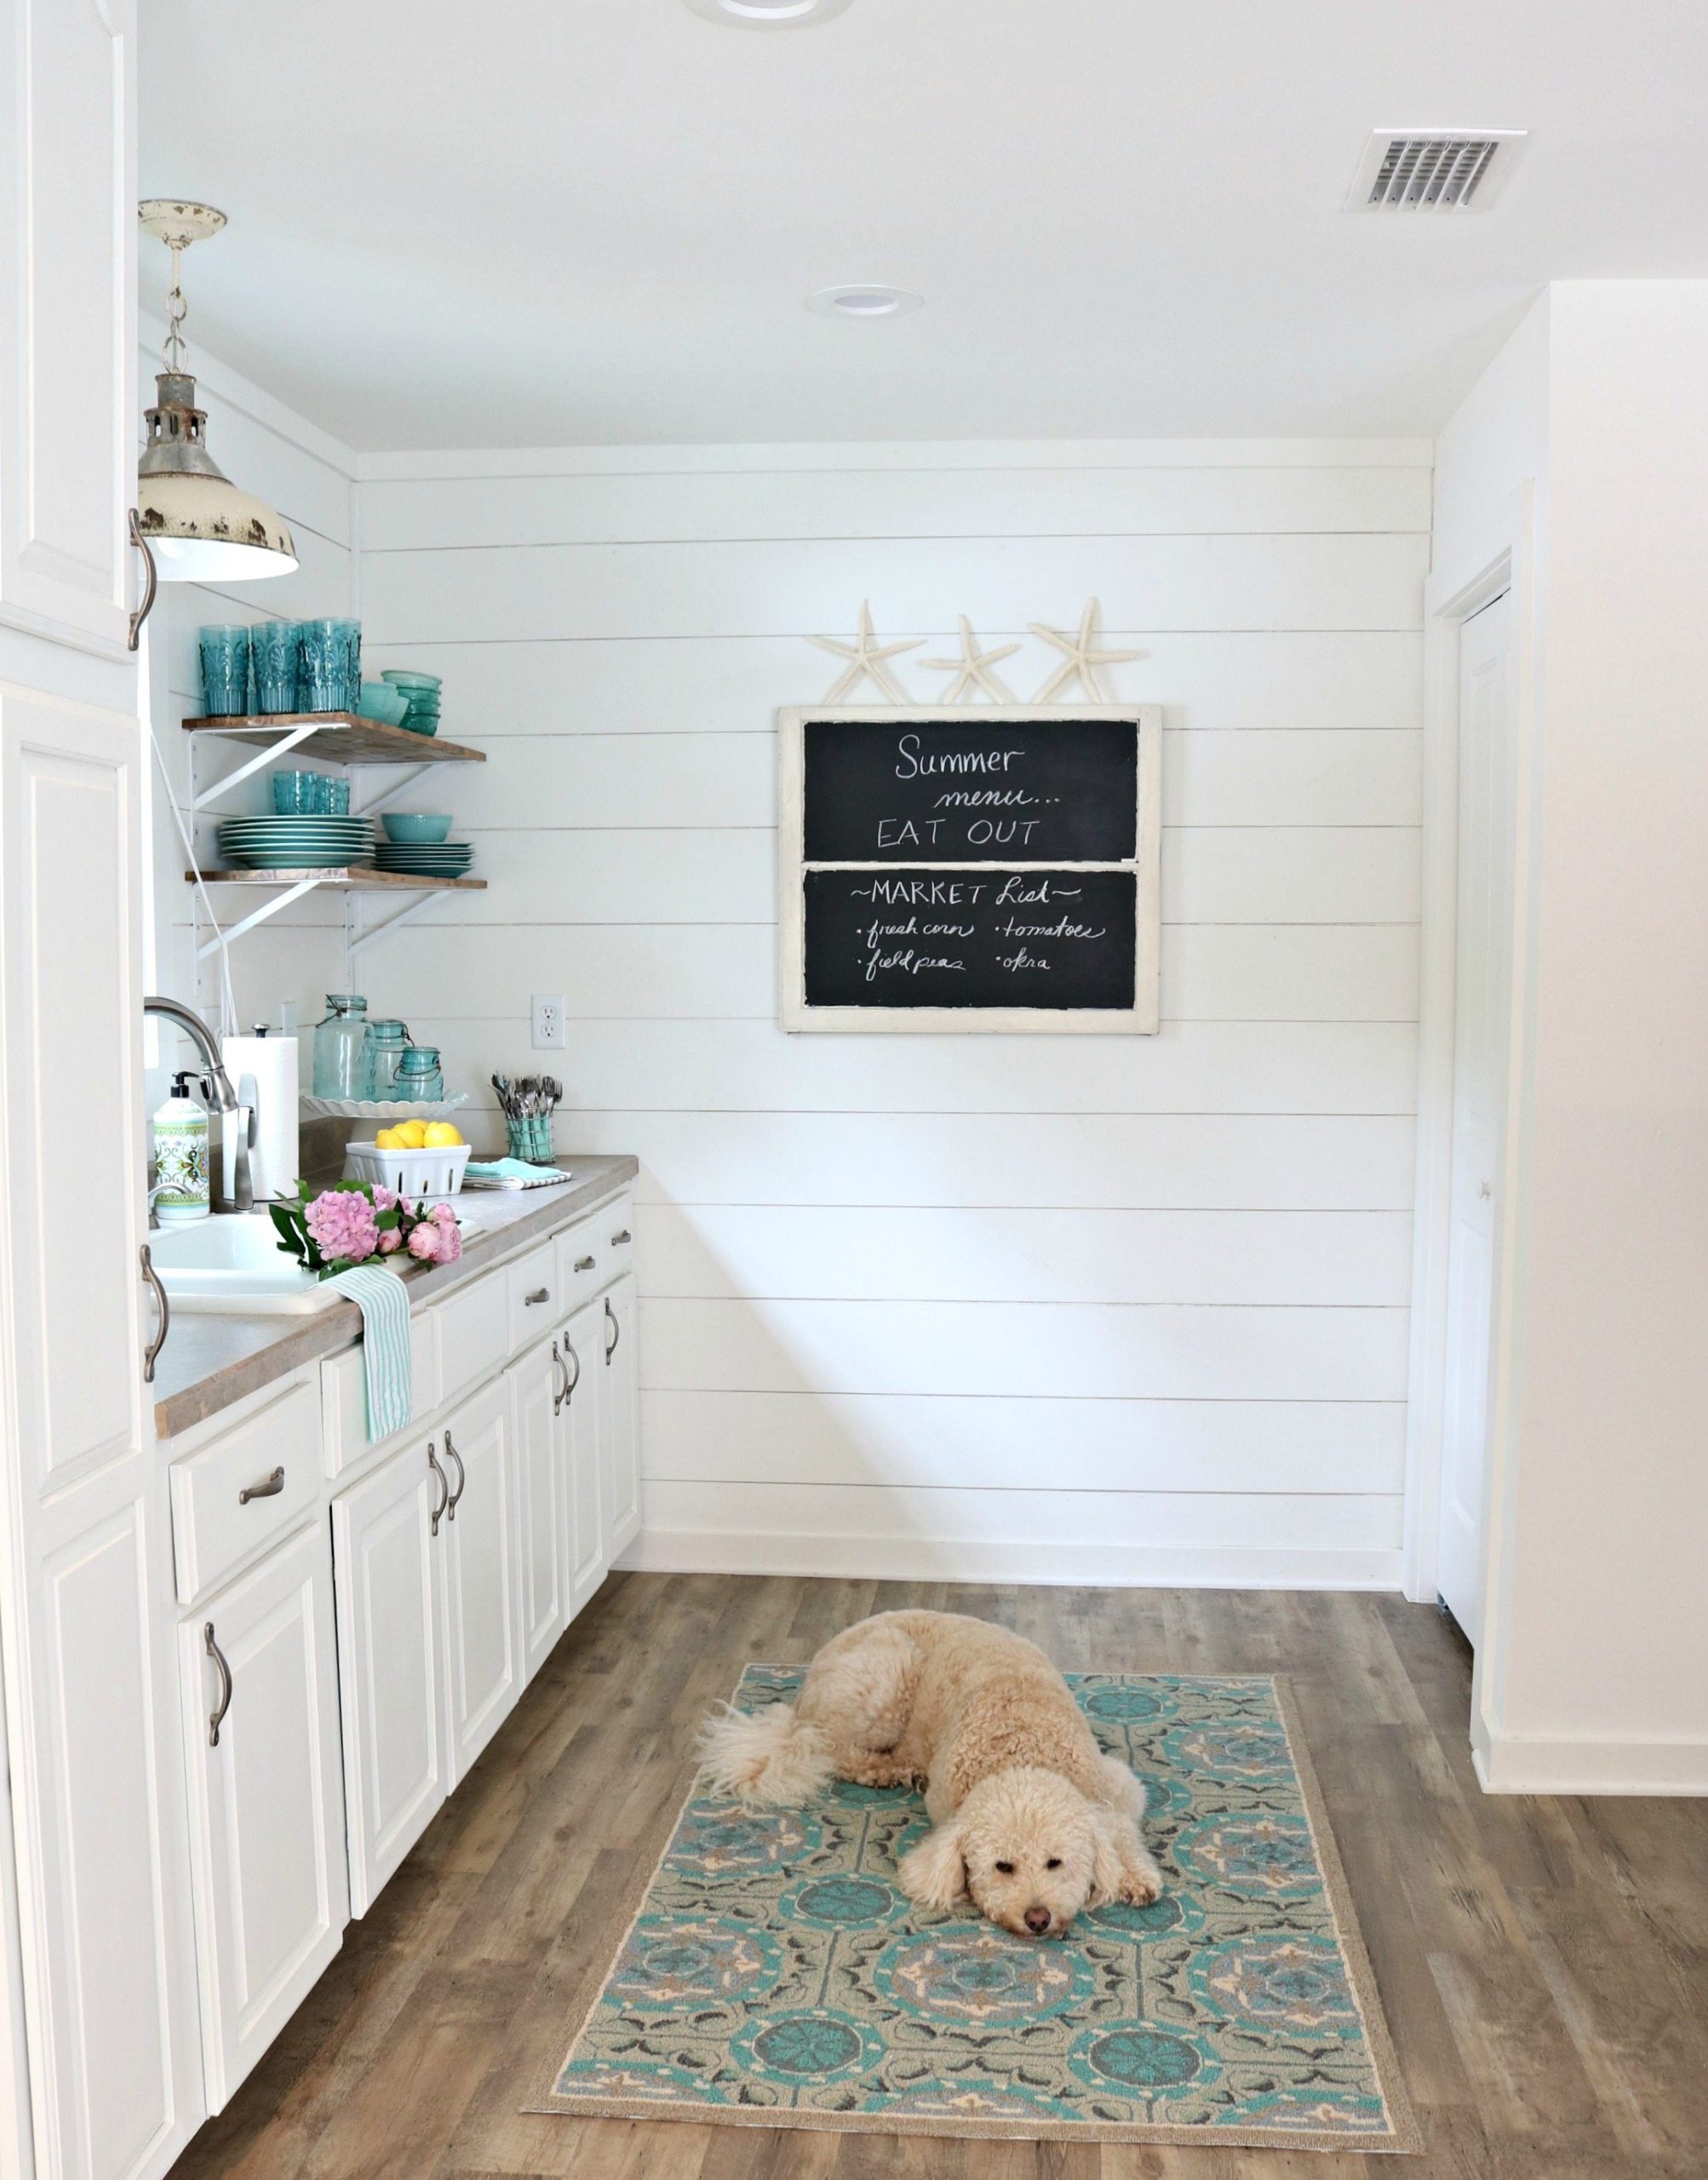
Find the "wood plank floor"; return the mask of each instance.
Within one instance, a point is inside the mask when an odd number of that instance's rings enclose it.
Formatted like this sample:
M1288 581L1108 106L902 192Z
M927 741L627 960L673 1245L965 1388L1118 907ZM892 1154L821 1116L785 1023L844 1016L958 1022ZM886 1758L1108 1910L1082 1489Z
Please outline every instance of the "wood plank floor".
M227 2111L204 2128L174 2172L182 2180L1342 2180L1353 2173L1397 2180L1699 2180L1708 2170L1708 1804L1689 1801L1484 1798L1467 1758L1470 1654L1433 1610L1370 1595L1035 1589L629 1575L614 1578L568 1634L502 1731ZM966 1610L1019 1627L1067 1667L1290 1675L1427 2148L1421 2157L951 2141L601 2121L521 2114L569 2043L570 1996L586 1967L612 1954L630 1882L654 1860L688 1783L691 1728L749 1659L803 1661L835 1629L872 1611L904 1604Z

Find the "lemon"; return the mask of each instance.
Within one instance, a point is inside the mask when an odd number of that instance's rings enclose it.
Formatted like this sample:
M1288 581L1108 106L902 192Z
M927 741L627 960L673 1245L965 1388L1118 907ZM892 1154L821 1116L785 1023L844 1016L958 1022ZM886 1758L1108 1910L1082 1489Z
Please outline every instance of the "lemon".
M395 1131L399 1148L419 1149L426 1146L427 1137L427 1125L417 1118L403 1122Z
M446 1122L433 1122L427 1125L425 1133L423 1148L442 1148L461 1146L464 1140L455 1126Z
M384 1150L393 1150L407 1147L398 1128L381 1128L377 1132L375 1140L376 1147Z

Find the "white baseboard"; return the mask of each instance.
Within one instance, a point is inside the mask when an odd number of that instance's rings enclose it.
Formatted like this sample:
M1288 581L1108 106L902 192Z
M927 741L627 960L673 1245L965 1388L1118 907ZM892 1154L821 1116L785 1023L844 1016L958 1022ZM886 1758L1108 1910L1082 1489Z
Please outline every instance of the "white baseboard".
M1400 1550L1185 1547L931 1539L647 1529L620 1558L619 1565L643 1571L1060 1586L1399 1591L1403 1568Z
M1485 1793L1559 1795L1708 1796L1708 1742L1699 1741L1659 1741L1583 1737L1562 1738L1489 1733L1480 1720L1472 1721L1472 1762Z

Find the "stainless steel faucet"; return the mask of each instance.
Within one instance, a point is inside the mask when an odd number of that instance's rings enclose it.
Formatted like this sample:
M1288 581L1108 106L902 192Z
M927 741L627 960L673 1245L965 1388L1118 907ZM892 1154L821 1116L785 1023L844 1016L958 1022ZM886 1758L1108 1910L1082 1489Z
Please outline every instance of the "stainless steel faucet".
M249 1156L255 1129L254 1111L240 1102L232 1087L215 1039L201 1016L181 1003L166 996L145 996L143 1013L160 1015L174 1023L198 1047L210 1103L222 1121L218 1131L220 1144L220 1186L213 1192L211 1208L215 1212L247 1212L254 1207Z

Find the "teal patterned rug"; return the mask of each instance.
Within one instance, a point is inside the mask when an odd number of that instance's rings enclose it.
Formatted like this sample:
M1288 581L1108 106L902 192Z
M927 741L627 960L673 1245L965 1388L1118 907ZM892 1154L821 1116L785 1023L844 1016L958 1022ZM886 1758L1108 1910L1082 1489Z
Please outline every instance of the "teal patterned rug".
M1148 1782L1147 1839L1169 1880L1164 1897L1142 1910L1115 1904L1080 1917L1061 1940L1024 1942L962 1909L943 1917L915 1911L895 1884L896 1860L927 1827L918 1794L836 1783L810 1808L753 1811L709 1798L688 1801L608 1973L585 1997L586 2016L542 2108L566 2114L874 2131L1401 2151L1417 2148L1416 2135L1325 1819L1281 1690L1272 1678L1086 1674L1067 1676L1100 1741ZM805 1668L754 1666L745 1671L735 1701L744 1710L792 1697Z

